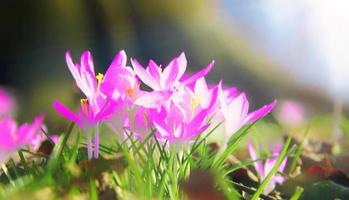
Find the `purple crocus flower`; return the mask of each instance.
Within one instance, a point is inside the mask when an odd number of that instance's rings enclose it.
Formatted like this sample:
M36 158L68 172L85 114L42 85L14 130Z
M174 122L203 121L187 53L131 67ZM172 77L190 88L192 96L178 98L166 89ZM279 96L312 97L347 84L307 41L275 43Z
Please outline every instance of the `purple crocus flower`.
M169 98L172 92L167 91L161 91L149 92L140 90L140 82L132 68L126 66L127 56L123 50L118 52L108 69L105 75L99 74L95 76L93 60L90 52L86 51L82 54L80 64L74 64L68 51L66 57L67 64L75 80L77 85L85 95L86 99L81 99L81 109L75 114L57 101L54 102L54 106L61 115L71 120L80 126L85 132L93 128L96 130L94 140L95 144L94 157L98 157L99 129L99 122L111 120L108 123L113 130L123 130L126 119L114 110L120 110L125 111L128 117L133 117L134 106L155 107L159 107L163 101ZM88 136L88 143L89 157L92 157L91 140Z
M171 102L168 110L163 106L160 110L160 112L154 109L150 110L149 114L149 118L151 122L156 130L156 135L159 140L163 141L167 140L171 143L182 142L189 142L194 139L201 133L208 128L209 125L206 123L207 117L207 112L205 109L190 119L186 119L182 112L175 104Z
M123 51L121 55L120 55L122 62L112 62L115 63L122 63L120 64L112 64L108 69L104 77L100 88L103 93L104 94L109 97L116 101L120 99L126 104L130 105L134 104L140 106L151 108L158 107L162 102L167 100L173 92L167 91L152 91L154 92L143 91L139 88L141 83L136 74L131 67L126 66L126 62L127 58L125 53Z
M186 85L190 84L194 82L198 79L205 76L214 66L214 62L211 63L206 67L192 76L183 76L186 70L187 65L187 61L184 53L181 53L178 57L174 58L164 69L160 66L157 65L154 61L150 60L146 69L144 69L140 63L136 59L131 60L134 70L137 75L140 79L144 83L154 90L156 91L165 90L173 90L177 86L181 84Z
M231 136L235 133L243 126L252 123L268 114L272 110L276 104L275 100L259 109L255 111L249 113L249 103L244 92L239 94L235 89L230 89L224 90L220 84L218 87L219 88L218 103L218 107L217 111L211 121L213 125L223 122L219 129L213 133L210 137L211 140L220 144L223 150L226 146L227 142Z
M25 123L18 127L16 122L11 118L7 117L0 120L0 163L6 160L11 154L15 152L20 148L22 148L31 143L35 138L40 129L44 116L43 115L34 118L33 124Z
M211 115L215 110L214 105L216 104L218 97L218 87L216 86L212 88L208 88L204 76L194 82L192 85L184 86L185 85L180 86L172 96L172 100L182 111L185 115L187 119L189 119L203 110L207 110L207 115Z
M254 163L254 167L260 180L264 180L278 160L279 155L282 148L282 145L278 144L274 145L274 147L270 158L266 159L264 163L260 160L252 144L250 143L248 144L248 148L251 158L255 161ZM265 194L269 194L275 187L276 183L282 184L286 179L282 176L278 174L273 175L273 176L263 192ZM287 158L283 160L283 161L279 167L278 172L283 172L286 166Z
M81 99L81 107L76 114L74 113L58 101L56 99L53 104L56 111L64 117L76 123L79 127L83 129L84 132L87 132L93 128L97 129L96 130L94 136L95 143L94 156L96 158L98 158L99 138L99 124L102 120L106 120L114 113L115 103L109 99L103 102L103 106L98 106L102 109L96 111L92 109L94 108L90 104L87 99ZM92 158L92 142L90 137L88 135L88 154L89 158Z

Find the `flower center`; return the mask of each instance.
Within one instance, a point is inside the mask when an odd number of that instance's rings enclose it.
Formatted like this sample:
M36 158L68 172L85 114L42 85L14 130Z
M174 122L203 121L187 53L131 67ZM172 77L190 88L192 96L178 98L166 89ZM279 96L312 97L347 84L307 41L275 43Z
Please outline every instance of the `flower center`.
M195 97L191 100L190 104L192 112L193 114L195 112L195 108L200 104L201 96L202 95L199 95Z

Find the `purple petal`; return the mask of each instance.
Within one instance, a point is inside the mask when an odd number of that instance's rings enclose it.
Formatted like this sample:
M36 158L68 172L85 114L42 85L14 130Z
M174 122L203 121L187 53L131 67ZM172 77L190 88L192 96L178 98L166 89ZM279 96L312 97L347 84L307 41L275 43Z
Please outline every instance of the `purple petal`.
M172 96L172 91L161 91L145 92L145 91L135 100L134 104L137 105L142 106L146 108L157 108L159 107Z
M96 123L102 120L106 120L114 114L116 103L109 98L108 98L101 109L94 118Z
M202 111L198 114L195 117L188 125L188 132L193 133L193 134L198 131L204 122L207 117L207 112L208 111L204 110Z
M110 66L111 67L113 68L114 67L126 66L127 62L127 58L126 54L124 50L122 50L118 52L115 57Z
M81 66L84 67L87 72L94 75L95 74L94 70L94 66L91 54L89 51L86 51L82 54L81 59Z
M81 120L80 121L79 117L72 112L62 104L59 101L55 100L54 99L53 105L56 111L62 116L72 121L78 125L82 128L83 128L84 130L85 126Z
M161 68L152 60L150 60L148 64L147 71L155 80L160 80L160 74L161 76L160 72Z
M271 104L266 105L259 109L247 115L247 116L243 122L247 124L252 123L261 118L265 116L269 113L270 113L277 103L277 101L275 100L270 103Z
M252 144L250 142L248 145L248 149L251 157L254 162L255 163L253 163L256 170L258 174L258 176L263 177L264 177L264 168L262 163L259 159L255 150Z
M171 133L170 132L167 127L166 127L162 125L157 123L158 122L154 122L154 129L155 127L158 133L159 135L160 133L160 137L166 137L170 136Z
M203 77L209 73L214 66L214 62L213 60L210 64L195 74L182 80L181 81L183 85L187 85L191 83L196 81L198 79L202 77Z
M157 88L159 87L158 84L160 80L155 80L141 65L136 59L131 59L131 61L134 71L138 77L143 83L147 85L153 89Z
M176 58L170 62L170 63L164 70L161 77L160 84L163 89L168 89L173 86L173 85L177 79L178 74L179 70L179 68L177 58Z
M243 125L243 120L246 116L248 108L248 102L244 93L242 93L231 102L228 104L224 101L226 101L222 95L220 97L220 101L222 108L222 112L224 116L225 120L225 124L226 134L230 135L234 133Z
M182 77L186 70L187 64L187 62L186 57L184 52L183 52L177 57L178 69L179 69L178 74L176 79L179 80L180 80L181 76Z

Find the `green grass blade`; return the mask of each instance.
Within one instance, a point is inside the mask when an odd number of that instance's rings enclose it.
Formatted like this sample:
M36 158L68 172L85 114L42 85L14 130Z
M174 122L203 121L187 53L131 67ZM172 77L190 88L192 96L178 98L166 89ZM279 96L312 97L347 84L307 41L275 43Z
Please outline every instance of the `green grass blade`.
M298 200L301 196L304 190L302 187L297 186L296 189L295 193L294 193L290 199L291 200Z
M290 173L294 171L297 165L297 163L301 155L303 148L304 142L308 135L310 131L310 129L315 119L313 119L313 121L312 119L306 128L304 132L304 134L303 138L301 142L298 146L297 150L296 150L294 158L293 158L289 168L288 171Z

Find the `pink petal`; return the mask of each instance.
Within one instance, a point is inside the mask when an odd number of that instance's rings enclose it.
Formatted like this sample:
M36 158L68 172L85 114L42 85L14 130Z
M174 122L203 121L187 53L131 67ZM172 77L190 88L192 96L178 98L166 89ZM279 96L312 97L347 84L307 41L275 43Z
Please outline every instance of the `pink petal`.
M102 120L106 120L114 114L115 108L116 105L114 101L112 101L109 97L104 104L101 109L94 118L94 119L96 123Z
M182 80L181 81L183 85L187 85L194 82L198 79L202 77L203 77L209 73L214 66L214 62L213 60L210 64L195 74Z
M265 116L270 113L277 103L277 101L275 100L270 103L271 104L266 105L259 109L249 114L248 115L243 122L247 124L252 123L261 118Z
M198 114L195 117L188 125L188 132L193 133L197 132L203 124L207 117L207 112L208 111L204 110L202 111Z
M154 79L159 81L160 79L160 74L161 76L160 72L161 68L152 60L150 60L148 64L147 71Z
M159 107L166 101L171 97L172 93L171 91L159 91L147 92L143 91L141 95L135 100L134 104L137 105L142 106L146 108L157 108Z
M160 137L166 137L170 136L171 133L169 131L166 127L161 125L162 124L158 124L157 122L154 122L154 127L160 135Z
M134 71L139 78L144 83L153 89L158 88L159 86L159 84L158 84L160 80L155 80L140 64L137 60L133 59L131 59L131 61Z
M85 68L85 69L89 74L93 74L93 75L95 74L94 70L94 66L91 54L89 51L86 51L82 54L81 59L81 66Z
M82 91L89 99L93 98L94 95L96 90L97 84L97 82L94 73L92 57L88 51L84 52L81 57L81 66L78 64L74 64L71 58L71 56L69 51L67 51L66 54L66 60L68 67L72 74L75 80L77 85Z
M197 97L198 95L200 99L200 104L204 109L208 108L214 104L217 98L217 87L211 91L208 88L204 77L202 77L195 82L195 86L194 90Z
M178 75L179 69L177 58L176 58L170 62L170 63L164 70L161 77L160 84L163 89L168 89L173 86L173 85L177 79L176 79Z
M264 177L264 168L262 163L259 159L255 150L253 146L253 144L249 143L248 145L248 149L251 157L254 162L255 163L253 163L256 170L258 174L258 176L263 177Z
M122 50L118 52L115 57L110 66L111 67L115 67L126 66L127 62L127 58L126 54L124 50Z
M62 104L59 101L55 100L54 99L53 105L55 109L59 114L68 119L79 125L81 128L85 128L85 126L81 120L72 112Z
M178 67L179 69L178 74L176 78L178 80L182 77L186 70L187 64L187 62L186 57L184 52L183 52L177 57Z
M244 93L242 93L231 102L228 104L225 103L224 97L220 97L221 107L222 105L222 111L225 118L225 122L226 134L230 135L234 133L243 125L242 121L246 116L248 108L248 102Z

